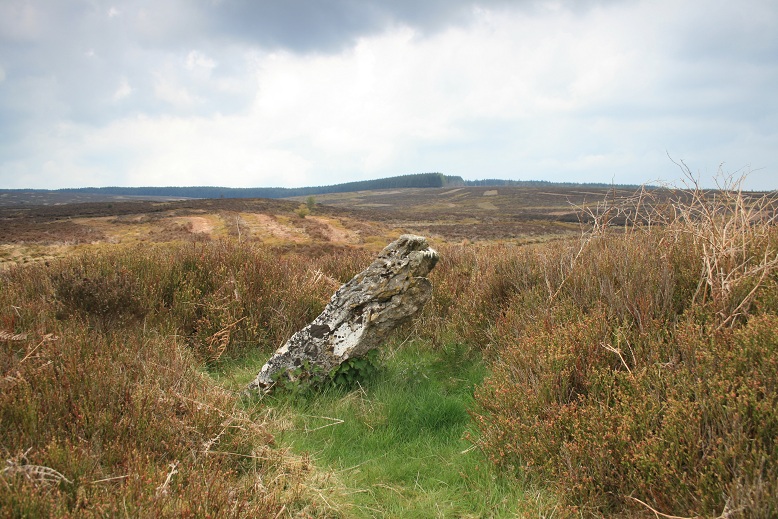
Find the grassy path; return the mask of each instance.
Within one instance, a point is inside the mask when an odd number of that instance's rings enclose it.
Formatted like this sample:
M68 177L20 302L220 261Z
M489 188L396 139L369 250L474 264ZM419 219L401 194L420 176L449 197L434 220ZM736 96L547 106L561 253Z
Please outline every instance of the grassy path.
M298 453L309 453L317 466L333 474L333 482L342 487L345 502L335 505L344 517L428 518L433 517L514 517L538 508L538 493L525 493L521 484L498 477L483 456L464 436L472 432L468 410L472 403L473 387L483 379L486 370L479 356L456 344L435 352L423 344L409 344L386 351L378 374L351 391L335 388L303 395L279 395L264 399L263 404L273 408L284 427L276 433L276 439ZM224 382L230 386L247 382L259 367L243 365L240 369L228 370Z

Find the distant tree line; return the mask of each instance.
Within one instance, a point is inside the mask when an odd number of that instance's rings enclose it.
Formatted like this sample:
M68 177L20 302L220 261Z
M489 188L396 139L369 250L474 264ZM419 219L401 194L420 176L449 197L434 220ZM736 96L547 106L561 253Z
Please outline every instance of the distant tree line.
M605 183L585 183L563 182L556 182L541 180L516 180L494 179L483 179L481 180L465 180L463 185L470 186L497 187L504 186L531 187L565 187L563 188L573 187L612 188L610 187L627 188L638 188L641 186L629 184L619 184L617 185Z
M615 185L603 183L584 183L554 182L542 180L509 180L499 179L465 180L460 176L450 176L435 172L390 177L373 180L359 181L332 185L295 188L270 187L260 188L236 188L209 186L127 187L102 187L68 188L53 190L23 190L33 192L51 192L97 194L115 196L141 196L195 198L282 198L373 190L408 188L432 188L478 186L558 187L631 188L640 187L635 185Z
M197 198L281 198L371 190L406 188L437 188L451 186L465 186L465 182L460 176L448 176L441 173L419 173L372 180L351 182L333 185L296 188L234 188L211 186L177 187L173 186L165 187L105 187L71 188L56 190L62 192L72 192L96 194L128 196L151 196Z

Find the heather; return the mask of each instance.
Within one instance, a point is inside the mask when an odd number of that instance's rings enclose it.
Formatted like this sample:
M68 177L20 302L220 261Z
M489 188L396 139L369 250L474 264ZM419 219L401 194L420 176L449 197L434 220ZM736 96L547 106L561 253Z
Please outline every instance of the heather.
M778 498L778 245L771 197L742 192L735 181L714 192L691 187L655 196L645 191L580 207L579 236L529 244L508 240L453 244L432 238L441 258L431 275L433 298L416 320L387 343L365 372L343 378L349 383L321 388L294 387L271 397L244 398L240 393L271 352L322 310L333 291L370 263L376 251L361 246L301 244L280 247L239 236L134 245L101 245L45 262L0 271L0 455L6 462L0 474L0 513L5 516L282 517L556 516L775 517Z
M490 323L482 330L485 350L491 358L491 374L475 393L479 406L473 415L482 434L478 442L493 462L505 470L551 484L563 504L563 512L571 516L652 513L680 516L773 517L778 511L778 415L778 316L776 307L778 251L771 198L748 198L734 188L727 192L682 191L671 205L654 205L643 195L619 207L604 205L589 213L592 225L579 242L539 248L494 264L493 272L510 267L513 282L503 287L504 276L493 274L490 284L502 303L485 311ZM622 225L606 225L613 218L621 218Z

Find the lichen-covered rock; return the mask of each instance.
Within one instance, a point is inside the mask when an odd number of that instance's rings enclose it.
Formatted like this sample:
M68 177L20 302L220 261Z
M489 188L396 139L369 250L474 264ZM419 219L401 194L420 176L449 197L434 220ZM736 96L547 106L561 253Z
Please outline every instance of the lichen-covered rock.
M438 259L438 253L429 247L426 239L420 236L403 235L384 249L370 266L336 291L322 313L310 324L293 335L271 358L263 367L254 381L248 386L249 390L267 390L280 381L293 381L298 377L312 378L323 377L349 358L358 357L379 346L392 330L406 322L421 309L431 296L432 286L426 276L434 267Z

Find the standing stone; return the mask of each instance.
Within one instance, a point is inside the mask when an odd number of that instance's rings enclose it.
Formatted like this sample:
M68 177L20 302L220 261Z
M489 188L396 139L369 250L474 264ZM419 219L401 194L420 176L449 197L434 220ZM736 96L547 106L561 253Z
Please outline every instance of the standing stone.
M429 247L426 239L420 236L403 235L384 249L370 266L336 291L323 311L314 321L296 333L278 350L262 368L254 381L248 386L248 390L269 390L277 382L294 381L300 378L322 378L347 359L364 355L370 350L378 347L391 332L421 310L432 294L432 285L426 276L438 262L438 253Z

